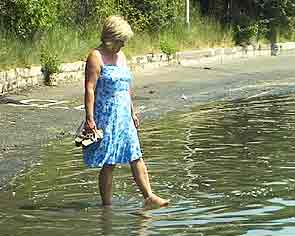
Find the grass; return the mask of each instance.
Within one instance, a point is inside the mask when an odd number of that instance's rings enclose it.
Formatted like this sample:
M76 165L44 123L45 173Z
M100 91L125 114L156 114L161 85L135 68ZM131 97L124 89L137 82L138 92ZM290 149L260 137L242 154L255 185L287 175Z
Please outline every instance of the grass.
M40 64L40 56L43 49L45 48L58 56L60 61L67 62L71 62L85 59L85 56L90 48L96 46L98 43L99 35L98 31L94 31L80 32L79 30L75 30L63 27L57 27L50 32L45 33L44 35L36 40L21 40L11 34L6 34L2 32L0 36L1 43L2 45L0 55L0 70L1 70L13 67L20 67Z
M165 37L170 38L178 44L178 50L195 49L213 47L228 47L234 45L233 38L233 32L229 29L223 29L220 24L212 20L205 18L201 18L197 19L194 19L189 27L184 25L177 25L169 31L163 33Z
M99 40L100 36L99 29L89 28L82 31L81 30L57 26L51 31L46 33L37 39L29 40L23 40L17 39L14 35L5 33L4 30L0 31L0 42L1 46L0 55L0 70L5 70L10 68L23 67L27 67L31 65L39 65L41 52L45 48L58 56L60 62L71 62L85 59L90 49L99 45ZM189 29L186 25L180 24L174 26L157 34L146 33L144 32L136 34L134 38L130 40L124 50L128 58L137 55L160 52L160 43L161 39L167 39L177 45L177 50L185 50L212 47L221 46L233 46L233 32L229 29L223 29L218 23L206 18L198 18L193 20Z
M289 32L284 34L280 34L278 37L278 41L281 42L288 42L293 41L294 43L295 39L295 31L291 31Z

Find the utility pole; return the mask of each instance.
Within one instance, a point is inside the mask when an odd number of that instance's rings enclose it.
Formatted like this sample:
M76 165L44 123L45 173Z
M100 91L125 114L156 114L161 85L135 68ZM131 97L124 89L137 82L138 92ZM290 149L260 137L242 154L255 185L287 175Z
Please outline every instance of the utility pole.
M190 0L186 0L186 22L189 29L190 27Z

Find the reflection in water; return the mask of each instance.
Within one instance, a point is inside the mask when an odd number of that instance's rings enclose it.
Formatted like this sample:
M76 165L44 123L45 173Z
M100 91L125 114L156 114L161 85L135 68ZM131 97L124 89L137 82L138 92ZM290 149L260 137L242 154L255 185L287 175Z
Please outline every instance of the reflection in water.
M103 235L110 236L108 235L112 235L112 225L113 213L111 208L104 208L103 210L102 208L101 219L100 224L102 225L102 229Z
M0 193L0 223L1 235L71 235L75 236L86 235L236 235L273 235L278 236L295 234L294 219L295 195L294 197L295 177L294 145L295 131L295 96L256 98L197 107L186 113L179 112L173 113L159 120L145 122L140 133L144 153L155 191L164 197L172 199L171 207L143 212L141 195L135 187L128 167L117 167L114 179L114 204L112 208L101 208L97 184L98 170L85 168L81 158L81 151L73 146L71 138L50 144L42 150L42 162L15 179L8 190Z
M102 208L101 210L101 214L99 214L101 229L101 234L107 236L112 235L116 235L120 234L125 235L129 235L133 233L136 235L140 236L144 236L149 235L149 233L148 229L150 224L152 220L152 216L149 216L147 213L138 211L138 212L126 214L126 212L125 211L122 215L118 213L115 209L109 208ZM114 228L118 228L116 227L122 227L121 232L117 232L117 234L115 234ZM116 218L121 218L120 225L116 225ZM127 225L129 221L133 226L136 230L131 231L129 230L133 227L129 227L132 225ZM131 221L129 220L133 218L135 218Z

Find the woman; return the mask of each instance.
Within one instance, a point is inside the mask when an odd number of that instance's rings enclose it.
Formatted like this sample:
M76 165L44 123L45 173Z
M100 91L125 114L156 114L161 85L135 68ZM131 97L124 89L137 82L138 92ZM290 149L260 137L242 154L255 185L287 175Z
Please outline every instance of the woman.
M161 207L167 205L168 201L159 197L152 192L146 167L142 157L136 128L139 126L139 121L134 112L130 94L130 81L132 77L130 72L127 67L126 59L121 49L127 41L133 34L129 24L123 18L116 16L111 16L104 22L101 38L101 45L90 53L87 60L85 74L85 92L86 128L87 132L95 132L99 127L104 131L104 137L100 143L94 143L87 147L83 148L84 161L88 167L101 167L99 178L99 187L103 205L108 206L112 204L112 173L116 164L129 163L131 167L133 176L145 200L145 207L149 208L153 206Z

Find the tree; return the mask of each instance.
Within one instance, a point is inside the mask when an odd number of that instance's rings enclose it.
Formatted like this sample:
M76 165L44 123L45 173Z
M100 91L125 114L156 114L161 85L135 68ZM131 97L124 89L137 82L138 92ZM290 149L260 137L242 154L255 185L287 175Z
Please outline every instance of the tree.
M121 4L122 8L121 11L130 21L134 23L136 29L141 30L146 29L152 32L158 32L165 28L169 28L177 22L182 20L184 15L184 1L182 0L123 0L124 4Z
M291 32L295 29L295 0L195 0L200 4L201 12L215 17L220 20L226 19L226 21L232 24L235 29L239 29L244 32L253 31L258 25L258 36L262 36L268 38L271 42L275 43L279 34L287 34ZM246 16L248 23L245 21Z
M31 38L36 35L36 33L45 31L53 27L57 20L57 3L53 0L37 0L39 1L31 0L6 0L0 3L0 20L3 25L10 31L14 32L18 36L24 38Z
M259 22L262 28L266 29L268 34L268 38L274 43L276 42L279 33L285 33L289 31L294 27L295 7L295 2L292 0L255 0L258 9L259 15Z

